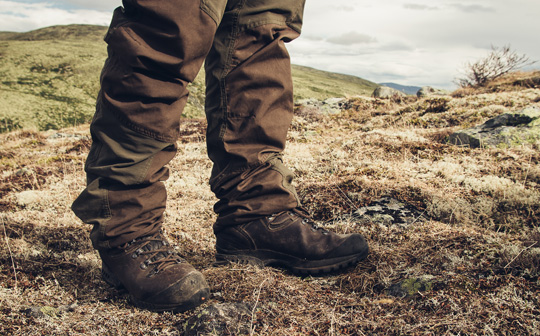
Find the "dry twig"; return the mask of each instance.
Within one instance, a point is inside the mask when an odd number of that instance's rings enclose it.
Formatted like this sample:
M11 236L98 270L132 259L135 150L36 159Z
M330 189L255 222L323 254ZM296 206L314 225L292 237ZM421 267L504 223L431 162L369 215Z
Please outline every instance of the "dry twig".
M4 233L6 245L9 253L12 264L14 277L15 281L15 289L17 289L18 282L16 269L14 260L13 256L9 243L9 238L8 238L6 229L5 224L4 218L2 215L1 219Z

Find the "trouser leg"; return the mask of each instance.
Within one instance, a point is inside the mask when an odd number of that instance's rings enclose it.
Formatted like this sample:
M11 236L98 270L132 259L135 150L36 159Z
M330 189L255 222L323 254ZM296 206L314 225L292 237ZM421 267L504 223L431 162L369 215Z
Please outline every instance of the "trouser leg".
M214 227L216 231L280 211L299 207L299 200L291 184L292 174L282 163L281 154L285 146L286 136L293 114L293 99L290 60L285 44L299 36L301 28L304 0L236 0L228 2L211 50L206 60L206 80L207 88L206 113L208 122L207 139L209 156L214 163L210 183L213 191L219 199L214 208L219 215Z
M85 168L87 175L87 186L71 207L84 222L95 225L91 237L95 248L107 248L119 246L135 238L155 233L160 230L166 199L166 192L163 182L168 176L166 165L176 153L175 141L179 132L179 119L187 100L187 84L194 80L211 46L218 22L225 5L225 0L196 0L174 1L142 0L124 0L124 7L116 9L106 39L108 46L108 57L101 76L101 90L99 94L96 112L91 128L93 142Z
M169 175L168 170L165 166L174 156L177 149L175 143L167 143L142 135L123 125L113 114L109 113L99 104L91 126L93 142L85 167L87 174L87 187L72 205L74 211L84 222L95 225L90 236L95 248L111 248L121 245L138 237L155 234L160 229L166 200L166 191L163 183Z

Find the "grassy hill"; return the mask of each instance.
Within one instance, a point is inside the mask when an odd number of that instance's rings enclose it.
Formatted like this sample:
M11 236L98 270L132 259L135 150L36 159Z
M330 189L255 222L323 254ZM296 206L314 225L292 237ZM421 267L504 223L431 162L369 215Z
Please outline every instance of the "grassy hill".
M0 74L1 80L0 93L0 132L23 128L40 130L55 129L89 122L93 114L95 98L99 89L99 75L106 56L106 47L102 39L106 31L106 27L87 25L69 25L49 27L25 33L0 32ZM371 93L377 85L360 78L326 72L299 66L293 66L293 73L297 99L304 98L318 98L341 97ZM204 102L204 71L202 71L190 86L191 95L184 113L185 117L202 117Z
M76 24L72 25L52 26L26 32L19 33L13 32L0 32L0 40L27 41L63 40L95 41L101 41L106 32L107 28L103 26Z
M293 80L295 91L295 99L310 98L314 98L322 100L332 97L347 97L359 95L369 95L380 85L358 77L342 74L328 72L304 66L294 65L292 67Z
M1 80L0 93L0 131L26 128L42 130L59 128L88 122L93 114L96 96L99 89L99 74L105 58L105 46L100 37L104 35L104 28L92 26L63 26L42 29L27 33L0 33L0 74Z

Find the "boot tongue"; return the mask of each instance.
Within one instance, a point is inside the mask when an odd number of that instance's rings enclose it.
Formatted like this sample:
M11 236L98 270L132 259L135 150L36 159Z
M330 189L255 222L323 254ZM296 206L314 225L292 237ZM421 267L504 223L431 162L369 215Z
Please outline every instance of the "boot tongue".
M149 261L154 262L160 259L164 258L168 256L168 252L163 248L167 246L167 244L162 241L158 240L152 240L150 241L142 247L143 252L144 251L149 251L156 252L149 260Z

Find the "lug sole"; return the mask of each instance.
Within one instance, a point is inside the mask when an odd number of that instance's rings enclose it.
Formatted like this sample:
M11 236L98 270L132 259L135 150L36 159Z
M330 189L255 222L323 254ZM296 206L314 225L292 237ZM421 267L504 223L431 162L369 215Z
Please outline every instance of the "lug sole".
M295 274L300 275L321 275L341 270L355 265L359 262L367 257L368 253L368 248L357 254L336 258L316 260L310 260L298 258L292 256L271 251L260 250L256 251L249 250L239 251L228 251L220 250L216 255L216 265L233 262L243 264L247 264L259 267L272 266L284 268L289 270Z
M178 313L187 311L197 307L207 301L210 293L209 288L204 288L192 295L192 296L182 304L160 305L155 304L146 302L135 298L131 295L129 295L129 300L136 306L140 308L155 312L169 312Z

